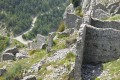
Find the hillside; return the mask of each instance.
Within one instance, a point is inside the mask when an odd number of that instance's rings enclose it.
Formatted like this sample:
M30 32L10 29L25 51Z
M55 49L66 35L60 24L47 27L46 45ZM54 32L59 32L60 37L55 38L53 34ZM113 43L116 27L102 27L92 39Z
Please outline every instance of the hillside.
M49 0L6 0L2 1L4 0L0 1L0 21L2 26L1 27L6 29L6 30L10 32L7 34L18 35L22 33L30 28L32 23L32 18L35 18L33 17L38 16L38 19L33 30L29 33L27 34L31 34L33 35L29 35L28 38L33 37L37 36L35 35L39 33L45 35L49 34L47 33L53 30L54 29L56 30L58 26L58 25L62 19L62 15L65 9L65 4L66 0L53 0L55 1Z
M71 2L68 6L66 6L69 2L65 0L9 0L0 1L1 15L0 20L1 18L0 33L1 33L0 38L0 80L120 80L120 4L119 0L67 0ZM2 34L8 35L7 37L3 35ZM26 28L25 30L24 25Z

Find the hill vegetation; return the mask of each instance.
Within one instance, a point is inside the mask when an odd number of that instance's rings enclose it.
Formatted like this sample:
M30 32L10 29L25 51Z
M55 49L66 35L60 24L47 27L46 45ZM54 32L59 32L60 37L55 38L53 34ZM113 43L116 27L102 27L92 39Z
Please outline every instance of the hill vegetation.
M36 16L38 16L38 19L33 30L29 33L27 34L28 36L26 37L32 37L30 36L34 37L34 36L39 33L42 34L47 35L50 30L51 32L51 28L53 29L57 29L58 25L62 19L62 15L64 11L65 7L65 1L67 0L53 0L55 1L51 0L1 0L0 3L0 22L7 24L3 27L6 27L7 31L9 31L13 33L13 35L18 35L22 33L22 32L27 30L31 27L32 19L33 18Z

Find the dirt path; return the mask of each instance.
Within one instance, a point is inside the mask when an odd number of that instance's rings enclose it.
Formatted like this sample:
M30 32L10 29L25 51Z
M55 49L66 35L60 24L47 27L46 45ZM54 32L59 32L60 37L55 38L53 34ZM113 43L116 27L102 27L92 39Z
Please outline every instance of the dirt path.
M28 30L22 34L14 38L15 39L26 45L28 44L26 43L30 42L25 40L22 38L22 35L27 33L33 29L35 25L36 20L37 22L37 17L38 16L34 17L31 25L32 27Z

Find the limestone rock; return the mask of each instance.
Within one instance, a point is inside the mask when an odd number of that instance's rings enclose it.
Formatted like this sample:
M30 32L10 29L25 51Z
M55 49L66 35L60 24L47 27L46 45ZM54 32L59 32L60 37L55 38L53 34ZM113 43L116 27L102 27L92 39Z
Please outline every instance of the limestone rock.
M96 9L93 15L94 18L100 19L104 19L110 17L110 14L109 14L101 9Z
M30 76L26 76L21 80L36 80L36 79L35 75L28 75Z
M12 53L13 55L17 55L15 54L19 52L18 48L14 47L15 48L10 48L4 51L4 53Z
M15 58L15 56L11 53L3 53L2 56L2 61L10 60L14 60Z
M16 58L17 60L21 59L28 58L28 54L25 52L19 52L21 53L16 53Z

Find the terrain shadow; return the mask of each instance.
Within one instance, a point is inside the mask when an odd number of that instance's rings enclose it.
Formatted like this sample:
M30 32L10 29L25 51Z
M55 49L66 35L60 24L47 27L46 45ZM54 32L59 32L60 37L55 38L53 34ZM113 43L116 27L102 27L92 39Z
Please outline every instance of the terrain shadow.
M94 80L102 73L103 69L103 65L101 64L83 64L82 67L82 71L81 69L82 74L81 72L82 80Z

